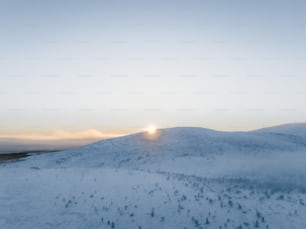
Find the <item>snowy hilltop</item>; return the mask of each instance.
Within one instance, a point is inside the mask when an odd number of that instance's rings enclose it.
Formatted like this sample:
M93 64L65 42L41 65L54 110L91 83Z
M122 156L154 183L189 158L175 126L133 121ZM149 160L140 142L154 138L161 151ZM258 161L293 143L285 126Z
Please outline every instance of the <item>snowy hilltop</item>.
M175 229L214 228L306 228L306 124L290 124L245 132L224 132L201 128L181 127L158 130L155 134L140 133L101 141L76 149L30 156L25 159L0 164L0 178L2 182L0 189L0 228L134 228L138 229L155 228Z

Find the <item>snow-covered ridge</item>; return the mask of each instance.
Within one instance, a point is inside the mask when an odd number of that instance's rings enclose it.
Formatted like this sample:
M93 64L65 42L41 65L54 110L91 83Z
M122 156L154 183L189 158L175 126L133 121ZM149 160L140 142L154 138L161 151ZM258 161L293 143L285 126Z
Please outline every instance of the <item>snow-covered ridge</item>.
M294 124L284 124L276 126L270 127L268 127L252 131L253 132L260 133L264 133L289 135L297 136L306 138L306 123L296 123Z
M245 132L225 132L212 130L203 128L185 127L180 127L165 129L160 129L156 134L151 136L146 133L139 133L121 137L103 140L80 148L46 155L35 156L27 160L31 162L39 161L41 166L55 166L68 167L72 166L91 167L99 167L105 165L113 167L129 167L138 168L147 165L157 164L165 161L183 157L198 157L208 159L218 157L218 155L230 155L241 154L245 156L250 155L256 155L265 157L272 154L283 152L285 153L306 151L306 124L293 124Z

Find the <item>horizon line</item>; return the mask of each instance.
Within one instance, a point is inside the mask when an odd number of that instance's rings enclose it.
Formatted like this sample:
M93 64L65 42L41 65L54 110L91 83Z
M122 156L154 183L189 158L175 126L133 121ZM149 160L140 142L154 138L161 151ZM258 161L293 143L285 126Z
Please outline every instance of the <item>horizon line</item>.
M111 132L113 133L107 132L103 132L96 129L89 129L78 131L67 131L62 129L42 134L37 133L21 134L0 134L0 140L23 141L30 141L28 142L35 141L47 142L62 141L80 141L100 140L114 138L134 134L145 132L146 130L145 128L139 129L133 131L125 132L117 132L119 133ZM202 126L183 126L161 127L157 127L158 130L168 129L175 128L200 128L207 129L215 131L228 132L245 132L254 131L262 129L275 127L289 125L297 125L306 124L306 122L288 122L286 123L282 123L253 129L237 130L229 130L215 129Z

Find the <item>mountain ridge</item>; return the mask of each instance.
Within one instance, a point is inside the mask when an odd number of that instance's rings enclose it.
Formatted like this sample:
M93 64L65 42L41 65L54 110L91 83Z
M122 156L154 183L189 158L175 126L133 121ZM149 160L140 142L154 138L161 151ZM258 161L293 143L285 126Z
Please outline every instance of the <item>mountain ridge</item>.
M142 132L130 135L107 139L102 140L79 148L62 151L46 155L39 155L26 159L32 161L44 158L47 160L40 160L41 164L62 166L65 167L74 166L97 167L106 165L113 167L126 167L141 168L149 164L157 164L165 161L169 161L184 157L198 157L206 159L211 159L220 155L235 155L240 154L244 156L251 155L266 157L270 154L306 151L306 138L303 137L304 126L297 125L299 131L296 135L292 132L288 135L281 127L277 126L274 131L262 129L253 131L240 132L231 132L219 131L197 127L179 127L160 129L152 135L146 132Z

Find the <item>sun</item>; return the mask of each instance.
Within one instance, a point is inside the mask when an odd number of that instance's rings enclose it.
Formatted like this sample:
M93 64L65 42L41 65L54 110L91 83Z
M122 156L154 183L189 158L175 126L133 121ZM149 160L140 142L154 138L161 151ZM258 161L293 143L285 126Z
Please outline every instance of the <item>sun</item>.
M152 135L156 133L156 127L153 125L149 125L151 126L148 126L146 130L148 134L151 134Z

